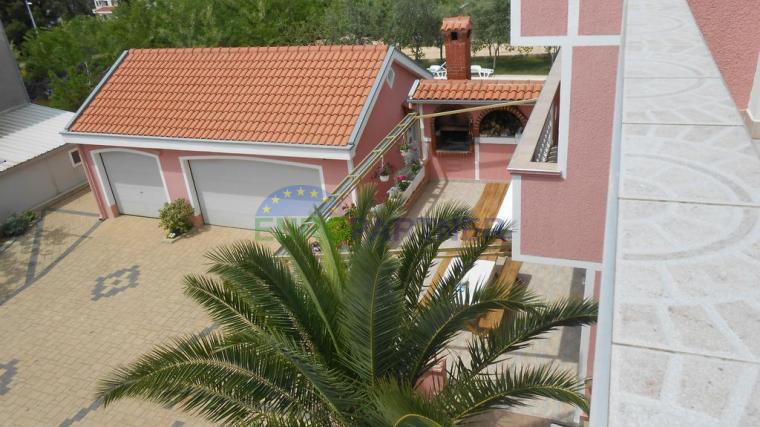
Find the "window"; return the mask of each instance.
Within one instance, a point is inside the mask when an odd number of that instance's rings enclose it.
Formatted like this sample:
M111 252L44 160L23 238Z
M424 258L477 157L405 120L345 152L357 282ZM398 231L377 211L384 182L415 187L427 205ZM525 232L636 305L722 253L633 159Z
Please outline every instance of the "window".
M71 162L73 167L76 167L81 165L81 158L78 149L73 149L68 152L69 156Z
M458 32L455 31L451 33L451 40L458 40Z
M388 71L386 78L386 82L392 89L395 79L395 72L392 67Z
M493 111L484 116L480 123L480 136L487 137L515 137L521 130L523 126L519 118L510 112L502 110L496 110L498 111Z

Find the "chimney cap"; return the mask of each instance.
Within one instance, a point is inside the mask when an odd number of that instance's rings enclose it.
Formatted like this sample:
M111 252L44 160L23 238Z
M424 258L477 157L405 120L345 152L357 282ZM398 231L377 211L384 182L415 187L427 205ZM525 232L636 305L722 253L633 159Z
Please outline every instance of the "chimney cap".
M472 22L470 16L456 16L454 17L447 17L443 18L441 29L442 32L463 31L472 30Z

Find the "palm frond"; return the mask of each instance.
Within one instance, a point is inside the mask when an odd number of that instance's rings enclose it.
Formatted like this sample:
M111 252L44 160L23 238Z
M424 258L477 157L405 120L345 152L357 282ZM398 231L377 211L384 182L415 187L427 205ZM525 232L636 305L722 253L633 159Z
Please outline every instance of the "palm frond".
M360 378L370 385L389 374L398 362L397 354L398 332L401 322L403 294L396 283L394 273L398 262L387 254L378 254L366 245L354 253L346 293L341 311L341 332L350 351L346 355L346 362Z
M372 390L371 401L364 409L369 425L378 425L405 427L431 427L452 426L453 422L441 407L415 390L412 384L400 383L390 380L385 380L378 383Z
M453 235L474 223L470 209L456 202L441 204L427 211L423 216L422 221L418 221L402 245L399 257L400 263L398 272L399 282L404 288L406 304L409 309L413 310L417 308L425 280L428 276L434 260L438 255L438 251L441 245Z
M593 324L596 320L599 306L591 300L564 299L547 306L512 314L511 318L506 321L502 321L498 327L490 331L487 335L476 338L468 343L469 363L464 363L460 360L451 371L456 373L451 380L465 382L483 372L490 366L498 362L509 353L525 348L533 341L562 326L572 327Z
M409 381L415 381L423 375L435 364L446 347L459 332L467 329L468 324L496 309L519 310L533 310L539 307L534 295L526 290L526 286L498 281L492 281L483 286L478 286L471 295L468 291L455 293L451 299L437 298L432 300L417 317L417 321L405 331L401 348L409 354L404 359L411 362L406 371Z
M465 382L447 385L442 392L436 395L433 400L436 405L443 407L458 423L496 407L516 407L526 405L527 401L538 398L548 398L573 405L588 412L588 403L582 392L584 385L573 371L561 371L551 364L537 367L521 367L505 369L477 377Z
M459 252L459 256L452 261L447 274L438 281L431 284L431 288L421 302L422 306L437 299L449 299L456 293L459 286L467 272L472 269L475 263L494 241L500 238L507 229L508 224L500 224L491 229L482 230L475 238L467 242Z
M368 246L379 252L387 250L393 234L396 221L404 215L405 211L403 198L398 197L390 197L375 210L373 215L370 215L364 230L364 235L362 238L362 246Z
M324 362L314 355L305 352L294 343L290 343L286 340L278 339L273 335L264 335L259 341L262 347L270 349L284 358L292 368L298 371L299 376L306 380L319 397L323 405L328 408L330 413L343 425L347 425L347 416L357 404L356 390L351 386L355 379L345 377L343 373L330 367Z
M376 188L374 185L362 185L357 192L357 201L352 213L351 235L352 247L359 247L362 241L364 234L363 230L369 224L371 210L375 204Z
M340 300L335 290L325 274L317 258L313 253L307 238L300 230L296 223L286 219L281 227L275 229L273 233L278 241L291 257L292 265L299 277L299 285L307 296L307 300L321 320L321 327L327 334L335 350L339 351L340 347L336 335L337 325L335 307L339 305Z
M213 289L194 289L186 291L206 308L211 310L209 299L220 299L224 302L228 297L223 292L235 292L234 298L241 299L241 303L247 303L252 310L259 311L267 316L267 325L278 328L283 334L290 330L295 331L307 346L329 352L332 345L328 343L323 330L316 327L321 321L316 312L309 304L307 296L289 270L269 249L252 242L240 242L218 248L206 255L213 263L209 272L219 275L225 282L221 295ZM225 319L221 309L215 309L218 314L211 313L219 324L229 324L233 319ZM209 296L201 295L210 292Z
M321 258L321 263L327 279L330 281L334 294L339 297L343 290L342 287L346 280L347 274L347 268L339 249L335 242L334 236L332 236L327 226L326 220L322 213L317 210L313 216L316 231L315 236L320 244L322 257Z
M160 346L131 365L118 369L111 377L101 382L97 393L105 405L125 397L139 397L171 407L179 407L190 412L202 415L215 422L233 423L268 414L286 414L307 411L324 412L308 383L299 379L291 368L274 354L252 347L217 351L218 347L224 345L224 336L217 334L206 336L197 335L177 340L172 346Z

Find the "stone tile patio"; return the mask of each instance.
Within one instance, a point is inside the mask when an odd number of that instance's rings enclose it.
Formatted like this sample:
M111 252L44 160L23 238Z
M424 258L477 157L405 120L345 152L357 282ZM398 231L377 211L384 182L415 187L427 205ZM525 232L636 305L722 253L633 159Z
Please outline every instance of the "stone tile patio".
M204 421L153 404L137 401L124 401L105 408L94 398L97 380L109 374L115 367L129 362L169 338L206 330L212 326L204 312L182 293L182 278L184 274L204 272L206 265L203 255L208 249L239 239L253 239L256 232L210 226L193 236L166 243L155 219L124 216L106 221L99 221L94 200L89 192L83 192L49 210L35 227L0 253L0 404L1 424L14 426L69 425L167 426L204 425Z
M760 159L695 22L686 0L629 1L626 29L621 176L615 291L609 426L760 426L760 233Z

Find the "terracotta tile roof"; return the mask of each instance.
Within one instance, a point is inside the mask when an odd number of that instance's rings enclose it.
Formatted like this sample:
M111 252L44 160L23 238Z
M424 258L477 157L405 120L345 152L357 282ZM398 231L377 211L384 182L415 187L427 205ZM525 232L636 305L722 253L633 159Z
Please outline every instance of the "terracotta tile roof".
M441 29L442 32L457 31L463 31L472 29L472 22L470 16L457 16L453 17L449 17L443 18Z
M413 101L457 100L466 101L512 101L532 99L537 98L543 86L543 81L521 80L492 80L421 80L410 100Z
M318 46L180 49L132 49L70 129L75 132L244 141L257 141L327 145L346 145L383 62L388 48L382 45L368 46Z

